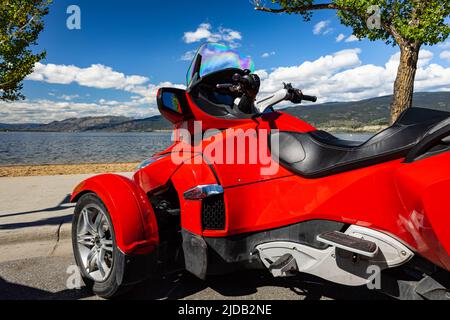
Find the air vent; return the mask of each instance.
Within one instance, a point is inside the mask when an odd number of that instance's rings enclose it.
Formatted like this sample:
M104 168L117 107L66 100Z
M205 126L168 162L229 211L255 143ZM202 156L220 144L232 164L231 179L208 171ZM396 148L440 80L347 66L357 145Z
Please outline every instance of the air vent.
M202 220L203 230L212 230L210 231L219 230L224 230L226 226L226 220L224 199L223 195L216 195L203 199L202 204Z

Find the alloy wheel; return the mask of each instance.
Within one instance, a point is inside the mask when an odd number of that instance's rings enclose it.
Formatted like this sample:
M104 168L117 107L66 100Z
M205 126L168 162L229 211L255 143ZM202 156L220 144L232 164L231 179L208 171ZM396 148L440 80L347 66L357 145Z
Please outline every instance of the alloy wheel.
M90 204L81 209L80 217L77 226L77 249L85 271L87 275L97 282L103 282L107 280L111 272L113 266L114 252L114 245L111 225L103 209L95 204Z

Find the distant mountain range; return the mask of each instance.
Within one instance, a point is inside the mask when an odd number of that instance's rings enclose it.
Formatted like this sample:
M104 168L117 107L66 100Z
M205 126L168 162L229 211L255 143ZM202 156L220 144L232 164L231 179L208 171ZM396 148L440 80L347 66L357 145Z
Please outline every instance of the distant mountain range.
M156 116L145 119L136 119L125 117L105 116L103 117L97 117L75 118L68 119L61 121L57 121L47 124L4 124L0 123L0 131L43 132L149 132L161 130L171 130L171 123L166 120L161 116Z
M314 126L332 131L378 131L389 124L389 111L392 95L355 102L342 102L297 106L287 108L283 111L313 124ZM107 116L103 117L77 118L54 122L47 124L0 124L0 131L22 131L45 132L90 132L94 131L107 132L147 132L168 130L172 128L171 124L161 116L156 116L145 119L135 119L124 117ZM438 92L436 93L416 93L414 100L415 107L427 108L450 111L450 92Z

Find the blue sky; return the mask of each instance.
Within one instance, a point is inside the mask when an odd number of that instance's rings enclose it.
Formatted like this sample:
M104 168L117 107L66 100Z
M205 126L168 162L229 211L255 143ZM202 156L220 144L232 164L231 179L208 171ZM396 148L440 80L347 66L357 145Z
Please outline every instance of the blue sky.
M46 27L41 35L37 49L46 48L48 57L36 67L35 73L24 82L24 91L27 101L0 105L0 122L48 122L76 116L125 115L136 117L146 117L157 113L154 98L157 89L161 84L183 86L189 62L182 58L206 40L217 40L238 47L240 51L253 57L256 67L263 80L262 94L275 90L285 81L291 82L311 94L317 94L322 102L329 101L355 100L391 93L398 49L380 42L352 41L350 29L340 25L334 11L318 12L309 23L294 15L276 15L255 11L249 0L144 1L140 0L117 1L97 0L66 1L58 0L51 6L50 13L46 18ZM420 91L450 90L450 41L438 47L425 48L422 56L418 87ZM81 10L81 30L69 30L65 24L69 16L66 12L69 5L77 5Z

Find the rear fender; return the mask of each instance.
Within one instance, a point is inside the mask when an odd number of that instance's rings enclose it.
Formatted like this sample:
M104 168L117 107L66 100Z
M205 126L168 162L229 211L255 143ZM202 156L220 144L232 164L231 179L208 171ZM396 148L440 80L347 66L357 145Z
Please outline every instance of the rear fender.
M135 183L131 180L122 176L108 174L97 176L89 179L79 184L75 189L71 197L71 202L77 202L83 194L94 193L103 201L110 214L116 237L116 241L117 245L122 252L126 254L145 254L153 252L159 244L158 226L154 212L144 191Z
M423 256L444 268L450 271L450 235L447 228L450 224L450 204L448 200L448 190L450 190L450 152L447 152L410 163L403 164L397 171L396 175L397 187L400 194L405 211L399 218L402 227L408 230L416 242L413 246Z

